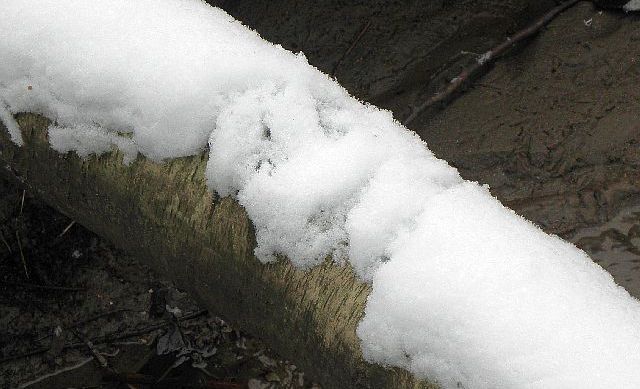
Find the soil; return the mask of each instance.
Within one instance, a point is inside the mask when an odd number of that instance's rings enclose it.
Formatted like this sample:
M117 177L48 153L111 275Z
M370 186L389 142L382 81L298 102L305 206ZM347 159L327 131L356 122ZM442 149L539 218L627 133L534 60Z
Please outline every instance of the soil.
M640 298L640 97L640 17L598 8L584 1L558 17L536 38L514 49L447 105L424 112L410 125L437 155L459 168L465 178L488 184L499 199L543 228L571 240L585 250L635 296ZM257 340L231 327L213 313L176 323L176 317L199 312L199 306L165 280L158 280L154 273L22 190L19 183L0 179L0 374L0 387L15 387L95 357L83 339L128 334L161 323L161 329L98 346L112 369L157 378L166 372L174 387L210 383L263 387L309 387L313 385L293 364L278 358ZM320 0L312 3L296 0L252 1L212 0L266 38L294 51L303 51L313 65L334 76L357 97L393 111L399 121L407 117L414 107L439 90L483 53L555 5L555 1L496 0L410 1ZM108 370L91 361L81 366L45 379L28 387L102 387ZM51 349L35 356L7 361L2 359L45 347ZM157 356L159 340L177 350ZM73 328L74 323L106 313L110 314ZM190 356L174 370L167 368L180 359L180 353ZM60 351L62 345L76 342L78 347ZM51 285L82 290L53 290Z

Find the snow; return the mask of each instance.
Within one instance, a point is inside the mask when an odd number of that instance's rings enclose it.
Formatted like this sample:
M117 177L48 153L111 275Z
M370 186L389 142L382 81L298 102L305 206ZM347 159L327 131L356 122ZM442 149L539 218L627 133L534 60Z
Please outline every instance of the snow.
M496 201L486 189L472 183L463 183L431 198L416 222L416 228L405 232L392 244L390 260L381 267L374 277L365 317L358 329L367 359L407 368L419 376L436 377L446 387L455 388L459 381L466 388L613 388L638 387L640 316L636 301L623 289L614 284L612 277L571 244L546 234Z
M631 0L624 6L624 10L628 12L633 11L639 11L640 9L640 0Z
M287 74L296 62L305 63L305 59L263 42L259 37L223 12L198 1L174 0L144 0L137 2L126 0L91 2L85 0L55 1L38 1L4 0L0 17L0 52L4 55L0 65L0 92L11 112L27 111L40 112L56 122L59 127L72 128L95 124L111 132L130 133L140 152L155 160L159 160L189 155L202 151L215 124L217 113L238 94L270 81L278 84L293 78L327 78L305 66L296 66L307 70L295 75ZM260 58L260 62L246 60L248 54Z
M79 123L72 127L60 127L55 125L51 125L48 130L50 144L53 149L61 153L66 153L70 151L74 151L81 157L85 158L92 154L98 155L118 149L124 154L124 163L128 164L135 159L138 153L138 149L135 143L127 137L110 132L98 126L94 125Z
M9 134L12 141L16 144L22 146L23 142L22 136L18 125L13 116L6 105L0 100L0 122L2 122L6 128Z
M357 330L365 357L372 362L409 369L418 376L436 379L444 388L585 388L638 387L640 371L640 304L580 250L556 237L550 236L501 205L483 186L463 180L449 164L435 157L418 137L395 121L390 113L357 101L333 80L309 65L302 54L294 54L263 40L222 11L195 0L105 0L100 2L41 0L4 0L0 23L0 116L16 144L22 141L11 114L23 111L38 112L54 120L49 130L50 146L63 153L74 151L83 157L119 149L127 163L134 163L138 153L157 161L200 153L210 146L206 175L209 187L223 196L233 196L244 206L256 229L256 257L265 262L284 255L299 267L310 268L330 256L339 263L349 263L372 288L364 317Z

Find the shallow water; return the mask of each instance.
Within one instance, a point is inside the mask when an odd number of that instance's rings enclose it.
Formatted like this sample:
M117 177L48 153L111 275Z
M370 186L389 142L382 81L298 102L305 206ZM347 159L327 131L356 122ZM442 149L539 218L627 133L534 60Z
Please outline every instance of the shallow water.
M629 291L634 296L640 299L640 205L623 209L611 220L598 226L577 230L569 240L588 253L595 262L612 274L617 283Z

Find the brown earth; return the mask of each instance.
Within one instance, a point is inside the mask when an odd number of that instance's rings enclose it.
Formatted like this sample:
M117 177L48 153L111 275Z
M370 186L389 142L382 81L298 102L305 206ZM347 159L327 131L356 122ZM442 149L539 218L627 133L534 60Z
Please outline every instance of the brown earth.
M513 208L552 232L567 234L579 227L602 222L611 218L621 206L638 203L640 163L640 91L637 87L640 83L640 19L622 14L602 13L583 2L560 17L537 39L518 54L500 61L475 87L443 111L431 118L425 117L415 123L417 131L435 152L459 168L467 178L489 184L496 195Z
M546 230L564 236L589 252L633 294L640 297L640 133L640 17L612 11L602 12L586 1L559 16L541 35L511 51L446 108L440 107L424 112L411 126L437 155L459 168L465 178L489 184L496 197ZM215 2L269 40L295 51L303 51L315 67L334 75L354 96L392 110L399 120L406 118L414 107L447 84L466 65L554 5L554 1L529 2L524 0L390 1L325 0L305 2L291 0L255 1L220 0ZM56 238L71 221L27 195L23 208L20 185L3 180L0 184L0 229L9 247L0 242L0 359L46 344L53 327L82 319L113 306L131 308L137 313L101 319L85 330L94 335L106 331L125 331L152 323L140 313L149 310L149 290L160 283L170 289L170 285L79 226L72 227L61 240ZM233 355L252 360L249 370L231 372L245 380L254 376L267 386L291 387L291 364L263 358L266 346L252 340L248 352L242 335L224 335L219 319L204 317L189 330L199 341L216 345ZM48 355L10 363L0 362L0 387L11 387L91 356L84 350ZM82 376L88 386L98 383L102 370L91 364L78 376L43 381L39 387L68 387ZM87 289L82 294L38 291L24 285L31 282L53 285L80 286ZM116 366L128 366L141 356L125 351ZM234 364L223 357L209 366L221 366L216 375L228 376L225 364ZM26 280L19 242L27 259L32 278ZM182 310L196 310L195 302L186 302ZM279 382L269 373L288 378Z

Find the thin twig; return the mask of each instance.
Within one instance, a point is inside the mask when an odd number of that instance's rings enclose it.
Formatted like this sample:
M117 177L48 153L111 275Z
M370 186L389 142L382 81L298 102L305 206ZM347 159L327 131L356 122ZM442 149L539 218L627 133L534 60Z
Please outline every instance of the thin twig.
M82 320L78 321L66 326L65 329L75 328L86 324L94 321L101 318L113 315L124 312L128 312L132 309L124 308L120 308L118 309L112 310L105 312L99 313Z
M84 342L91 353L95 359L99 364L104 373L109 374L113 373L118 374L118 370L112 366L110 366L107 360L103 354L96 348L92 341L83 334L78 330L72 330L73 334L79 339ZM130 389L137 389L132 385L127 383L127 387Z
M237 382L227 381L223 381L215 379L206 381L202 384L185 384L179 379L174 378L168 379L162 382L158 382L154 376L140 373L123 373L115 375L116 374L106 375L103 379L108 382L113 382L148 385L152 388L178 387L193 389L237 389L246 388L248 385Z
M95 338L94 343L98 344L103 343L107 343L139 336L145 335L151 332L164 328L172 323L168 320L155 324L154 324L139 330L115 336L109 335L104 336ZM200 310L190 314L184 315L178 318L178 321L184 321L193 319L203 315L208 312L205 310Z
M84 319L77 321L63 327L68 330L69 329L73 329L84 325L92 322L101 318L113 315L124 312L128 312L132 309L124 308L121 308L113 310L99 313ZM41 341L51 336L51 333L39 337L36 341Z
M21 389L27 388L44 380L79 368L83 366L92 361L95 357L88 357L73 365L60 369L48 374L46 374L31 381L22 384L18 387Z
M343 54L336 63L333 68L331 72L331 76L334 77L338 68L342 62L350 53L369 28L372 23L372 19L369 19L365 26L361 30L347 50Z
M171 324L168 320L163 322L154 324L139 330L121 334L121 335L110 334L92 338L91 340L94 345L114 342L135 337L144 335L163 328ZM0 364L10 361L24 358L45 353L49 350L49 347L42 347L23 354L8 356L0 359ZM184 315L178 318L180 322L194 319L206 314L208 310L200 310L189 314ZM74 349L86 346L85 342L68 344L63 347L63 350Z
M23 211L25 198L26 190L23 189L21 201L20 207L20 211L19 214L22 215Z
M4 244L7 248L9 253L12 254L12 250L10 246L6 240L3 234L2 235L2 231L0 231L0 238Z
M17 282L2 282L0 285L15 286L36 289L51 290L60 291L77 292L86 291L86 288L73 287L69 287L49 285L43 285L27 283Z
M29 273L27 267L26 260L23 252L22 245L18 230L16 230L16 237L19 248L20 255L24 269L25 274L27 279L30 279Z
M92 341L87 338L79 331L74 329L72 333L87 346L88 349L103 369L110 371L112 371L105 357L99 352L95 346Z
M76 222L74 219L57 237L56 239L58 239L60 238L70 230L70 229Z
M11 355L0 359L0 364L11 361L26 358L37 355L45 353L51 349L48 347L42 347L22 354L15 355Z
M124 372L126 373L112 374L106 374L103 376L103 380L109 382L113 382L135 384L142 384L151 385L157 382L155 376L144 374L138 373L134 373Z
M513 36L507 39L497 46L481 55L475 63L463 71L456 77L451 82L444 90L434 95L419 106L415 107L409 116L404 120L403 124L408 125L420 115L423 111L432 106L448 99L458 92L467 81L482 70L486 69L499 57L515 45L537 34L545 26L561 13L583 0L568 0L552 9L536 21L527 27L519 31Z

